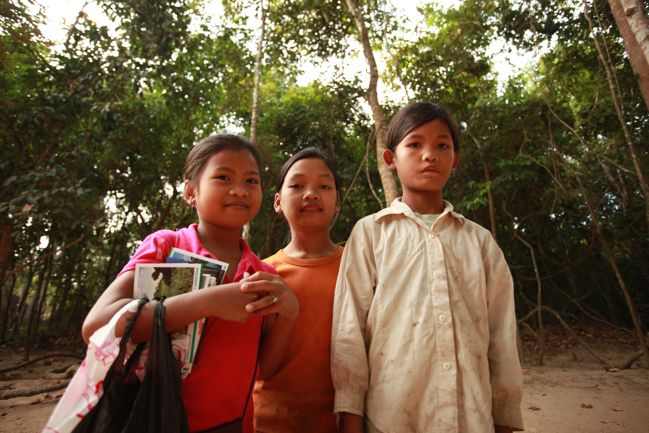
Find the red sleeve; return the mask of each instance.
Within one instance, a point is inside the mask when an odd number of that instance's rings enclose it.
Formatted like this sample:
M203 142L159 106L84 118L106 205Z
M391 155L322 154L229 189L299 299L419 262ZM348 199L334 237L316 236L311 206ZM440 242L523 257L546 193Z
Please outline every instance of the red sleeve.
M141 263L164 263L171 249L175 244L176 232L169 230L160 230L146 237L142 242L128 262L119 273L118 276L124 273L135 269L136 264Z

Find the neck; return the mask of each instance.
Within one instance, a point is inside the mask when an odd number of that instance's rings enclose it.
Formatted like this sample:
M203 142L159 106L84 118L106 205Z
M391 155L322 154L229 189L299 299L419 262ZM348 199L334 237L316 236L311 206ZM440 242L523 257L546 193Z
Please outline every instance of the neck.
M293 258L308 259L325 257L334 254L338 247L331 241L328 230L324 231L308 232L291 230L291 240L287 246L283 249L285 254Z
M428 192L424 193L403 191L402 202L406 204L415 212L421 214L441 214L444 209L444 204L441 191Z
M240 247L239 242L241 234L241 229L228 229L204 223L205 222L199 222L197 229L198 237L205 248L216 257L220 259L232 255L232 251L239 251Z

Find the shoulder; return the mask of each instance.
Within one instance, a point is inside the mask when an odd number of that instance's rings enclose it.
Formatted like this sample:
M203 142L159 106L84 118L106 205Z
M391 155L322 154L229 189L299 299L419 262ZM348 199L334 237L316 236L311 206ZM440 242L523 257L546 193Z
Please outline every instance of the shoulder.
M462 230L468 233L472 234L480 239L493 240L493 235L492 237L491 232L481 225L469 219L464 217L461 223L458 224Z
M374 230L381 226L381 225L389 215L385 214L382 210L378 212L374 213L363 217L356 222L352 230L352 233L356 231L365 231L365 232Z
M143 243L147 242L165 243L169 243L173 245L175 244L178 238L178 232L173 230L163 229L152 233L143 240Z
M269 272L267 273L277 274L277 272L273 265L264 261L263 261L253 254L253 258L252 263L253 266L256 271Z
M274 254L270 256L263 259L262 262L271 266L275 269L277 269L279 265L283 265L285 262L285 256L282 251L281 249Z
M284 256L282 250L278 250L277 252L267 257L262 260L263 262L271 264L274 262L282 260Z
M165 229L154 232L150 234L142 241L137 249L138 252L149 251L157 251L164 256L176 244L177 238L177 233L174 231Z
M496 256L500 257L503 254L497 242L494 238L490 230L475 222L464 217L464 223L457 225L464 234L470 236L479 247L483 258L488 259L489 257Z

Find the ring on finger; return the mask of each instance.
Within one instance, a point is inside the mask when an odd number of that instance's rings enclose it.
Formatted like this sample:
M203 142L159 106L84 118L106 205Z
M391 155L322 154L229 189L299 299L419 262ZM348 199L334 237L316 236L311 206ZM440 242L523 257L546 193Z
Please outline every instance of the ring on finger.
M279 299L278 298L276 295L273 295L271 298L271 300L273 304L277 303Z

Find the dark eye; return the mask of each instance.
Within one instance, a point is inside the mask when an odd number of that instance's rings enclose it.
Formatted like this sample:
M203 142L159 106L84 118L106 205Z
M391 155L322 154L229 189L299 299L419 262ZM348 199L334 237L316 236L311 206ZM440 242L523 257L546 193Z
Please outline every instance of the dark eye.
M412 142L407 144L407 147L414 148L416 149L417 148L421 147L420 143L416 142Z
M216 175L212 178L224 181L229 181L230 179L230 177L226 175Z
M260 183L259 179L255 178L249 178L248 180L247 178L247 183L254 184L258 184Z
M295 184L291 184L287 187L293 189L297 189L301 187L301 184L297 183L293 183Z
M325 190L329 190L333 188L329 185L325 184L322 185L320 185L320 188Z

